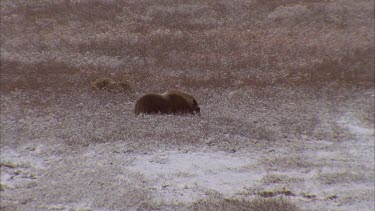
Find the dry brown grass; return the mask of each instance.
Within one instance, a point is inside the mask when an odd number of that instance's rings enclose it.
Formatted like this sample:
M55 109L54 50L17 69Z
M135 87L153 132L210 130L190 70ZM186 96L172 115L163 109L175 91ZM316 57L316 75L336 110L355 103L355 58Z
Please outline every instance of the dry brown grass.
M39 0L1 0L1 41L1 134L3 146L18 146L30 142L56 142L66 147L80 148L100 143L125 142L131 147L131 153L148 152L157 149L196 148L208 147L212 150L236 151L285 145L285 141L295 139L342 140L350 136L338 127L336 121L345 109L350 109L372 127L375 118L373 96L365 93L374 93L374 2L363 0L350 0L334 1L322 0L244 1L180 0L176 1L164 0L61 0L57 1ZM179 89L193 94L201 106L201 118L176 118L168 116L134 118L132 114L134 106L133 100L121 94L103 93L95 94L90 91L90 82L101 77L115 78L119 81L125 80L133 85L137 97L149 92L163 92L169 89ZM294 206L281 200L263 199L254 201L228 200L198 201L191 209L258 209L293 210ZM285 168L309 168L312 164L302 156L286 157L265 157L261 164L270 169ZM331 183L336 176L342 181L357 175L322 175L321 179Z
M192 203L188 206L181 204L176 204L172 205L163 203L145 203L141 205L141 210L162 210L201 211L224 211L228 210L241 211L296 211L301 209L294 204L286 197L281 197L265 198L257 197L249 199L238 199L226 198L218 194L213 194L207 198L198 200Z
M341 3L320 0L314 1L236 1L229 4L223 1L179 1L172 4L168 1L104 1L9 1L2 1L1 42L1 91L4 97L10 97L9 93L19 89L27 100L20 100L20 106L29 101L31 106L40 105L38 112L45 112L47 107L59 106L62 101L52 96L59 96L68 107L91 100L93 96L89 92L89 83L97 78L108 77L130 81L137 93L158 92L176 88L195 94L203 107L202 114L221 117L222 113L204 109L215 105L228 108L227 115L239 115L228 117L233 124L219 130L224 134L238 133L256 139L273 141L282 137L297 135L340 137L341 131L331 122L332 132L321 132L322 116L335 114L338 110L334 104L345 104L352 94L374 88L374 50L372 4L366 1L354 4L351 0L346 0ZM123 97L102 94L100 103L120 103ZM374 105L364 102L366 109L363 114L368 122L374 119L368 112ZM246 111L254 114L244 119L238 114ZM235 98L226 98L234 91L238 93ZM238 123L249 126L247 132ZM261 124L250 124L248 120L261 122ZM162 138L170 135L180 137L169 133L157 137ZM263 114L270 110L278 112L270 114ZM319 106L326 106L323 114ZM299 104L308 100L311 104Z
M280 183L285 184L292 182L302 182L305 180L302 178L290 177L286 175L276 174L271 173L264 176L261 181L266 184Z
M191 210L199 211L208 210L212 210L225 211L225 210L252 211L296 211L300 209L286 199L278 197L279 198L266 198L268 199L261 198L257 198L250 200L227 199L220 197L218 198L211 198L207 200L201 200L196 202L192 205Z
M292 155L294 156L276 157L269 157L262 159L263 165L271 169L279 167L284 169L287 168L302 168L311 167L312 164L308 161L306 157L299 155Z
M5 93L16 90L38 90L43 91L52 90L56 92L68 90L73 86L78 86L85 83L84 81L79 81L81 80L75 77L79 73L79 69L67 65L63 63L50 61L48 63L42 62L37 63L28 65L17 61L2 61L1 84L1 91Z
M284 85L321 87L328 83L338 83L344 86L357 86L372 87L374 78L373 69L373 36L369 27L371 10L366 9L361 16L353 19L334 19L356 10L360 7L347 8L352 5L347 1L340 6L326 1L273 1L248 3L240 1L229 4L222 2L200 1L184 1L170 5L168 1L143 1L135 3L131 1L61 1L55 2L33 1L24 1L20 4L4 1L2 11L2 57L3 83L5 87L18 87L17 83L9 86L11 75L5 74L16 65L14 59L39 64L41 68L48 67L56 74L62 74L72 68L71 66L82 68L91 63L100 72L106 71L113 74L119 71L123 73L148 71L148 76L143 81L156 80L170 77L184 87L198 88L222 88L244 86L277 86ZM282 9L289 8L303 13L297 13L299 22L287 21ZM303 9L317 13L323 13L308 16ZM272 13L279 21L270 20L267 15ZM26 74L28 67L22 68L19 64L17 68ZM264 15L248 17L253 11ZM36 83L34 77L30 77L28 83ZM71 58L68 54L78 54L78 58ZM163 86L168 86L170 82L164 79ZM45 71L41 70L38 74L47 75ZM325 19L315 19L325 15ZM99 61L108 59L103 64ZM15 52L19 58L12 56ZM64 80L70 80L67 75ZM363 7L367 4L362 2Z
M348 170L336 171L324 172L319 174L318 176L319 180L320 181L325 184L345 183L347 183L355 181L363 181L368 180L373 177L373 173L372 175L366 175L362 172L357 171L357 172L347 169Z

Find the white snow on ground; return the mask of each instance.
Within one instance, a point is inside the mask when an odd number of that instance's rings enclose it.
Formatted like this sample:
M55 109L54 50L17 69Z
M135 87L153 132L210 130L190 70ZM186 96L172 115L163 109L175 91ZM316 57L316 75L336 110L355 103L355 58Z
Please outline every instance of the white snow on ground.
M43 163L43 159L32 155L24 155L8 147L3 147L1 151L0 157L1 163L9 165L9 166L1 168L0 176L1 178L1 184L9 188L14 188L27 186L29 184L35 179L35 175L32 173L33 169L43 169L46 167ZM19 169L26 169L24 171Z
M353 113L349 112L348 112L343 115L341 119L338 120L338 123L347 128L352 134L357 136L358 137L365 136L373 137L374 135L375 129L367 127L363 124L356 118L355 117Z
M32 155L28 155L26 156L17 152L12 149L8 147L5 147L1 149L1 153L0 157L2 162L6 162L17 163L17 166L26 167L40 168L44 168L43 159L39 158L36 157Z
M313 166L294 170L279 168L273 171L267 170L259 163L262 159L262 153L235 154L220 152L205 152L183 153L174 151L170 152L155 153L150 155L138 155L129 170L140 172L154 182L152 188L158 197L165 201L176 201L185 202L195 200L211 193L219 193L229 196L239 195L248 189L279 190L286 187L295 194L294 198L309 204L310 207L320 210L330 209L351 210L355 209L368 210L373 210L374 205L371 199L374 195L373 179L374 163L374 130L365 126L357 119L348 112L338 122L342 127L348 129L357 139L338 142L318 141L304 143L306 158ZM290 184L272 184L268 185L262 184L262 179L269 173L290 177ZM302 194L313 194L314 198L308 199ZM282 149L277 156L285 156Z
M296 141L296 144L303 145L301 155L290 152L290 146L272 151L259 151L230 153L226 152L212 152L208 148L190 152L182 150L176 151L158 151L147 154L133 154L123 153L114 149L126 149L125 143L105 144L93 145L77 153L81 160L89 162L86 167L82 162L77 169L72 167L71 171L89 171L91 166L97 165L103 167L110 163L114 165L107 169L123 169L119 172L139 173L144 176L146 189L150 191L156 201L163 201L168 203L189 202L214 194L222 194L228 197L251 197L262 191L290 190L293 194L290 199L303 207L315 210L374 210L374 188L373 184L374 174L374 129L367 127L363 124L349 112L337 121L340 126L347 129L356 137L352 140L335 142L327 141ZM19 149L13 149L6 147L1 149L1 162L12 164L16 167L1 167L1 183L5 188L16 192L25 188L33 188L37 186L40 172L57 171L52 166L60 164L64 159L70 162L73 158L55 157L42 153L58 146L47 146L40 145L35 147L25 146ZM51 204L41 205L43 209L58 209L67 210L75 208L90 208L90 204L84 201L67 204ZM272 182L265 182L265 178L275 176L276 180ZM264 158L275 159L271 164L265 163ZM277 159L285 159L293 164L285 164ZM115 181L112 177L108 183ZM312 195L311 199L304 195ZM70 194L68 191L62 194ZM111 175L109 171L105 174Z
M192 201L202 197L208 191L212 191L231 195L243 190L246 186L254 184L261 179L264 174L256 165L257 158L249 154L237 156L229 153L219 152L204 152L184 153L173 151L172 152L160 153L145 156L140 155L129 169L135 171L140 172L154 181L154 188L163 200L184 201Z

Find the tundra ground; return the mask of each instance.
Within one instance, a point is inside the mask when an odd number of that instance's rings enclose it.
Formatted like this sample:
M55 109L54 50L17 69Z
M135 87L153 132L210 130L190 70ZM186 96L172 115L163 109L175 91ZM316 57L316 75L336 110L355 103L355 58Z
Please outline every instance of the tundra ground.
M270 1L246 0L227 1L163 0L72 0L58 1L36 0L3 0L1 7L1 209L10 210L260 210L374 210L374 59L374 2L363 0ZM201 116L134 116L133 111L136 100L144 94L151 92L163 92L170 89L176 89L190 93L196 98L201 109ZM127 81L136 92L131 94L92 91L90 82L102 77L112 78L118 81Z

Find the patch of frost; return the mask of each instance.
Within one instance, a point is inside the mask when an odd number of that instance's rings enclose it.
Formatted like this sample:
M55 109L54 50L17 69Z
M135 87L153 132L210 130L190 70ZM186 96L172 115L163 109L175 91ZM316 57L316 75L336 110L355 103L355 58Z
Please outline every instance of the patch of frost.
M44 161L43 159L29 154L23 154L16 151L15 150L8 147L1 148L0 159L3 162L9 162L17 166L26 167L41 168L41 169L45 168Z
M375 129L367 127L350 112L346 112L338 121L338 123L346 128L353 134L359 136L374 136Z
M256 160L250 156L235 156L228 153L218 152L214 153L202 152L190 153L168 152L167 153L142 156L137 157L132 166L127 167L130 170L140 172L145 176L155 181L155 187L164 199L170 199L186 201L193 200L206 191L215 191L229 195L232 195L244 189L244 187L254 185L262 179L265 173L260 169L256 168Z

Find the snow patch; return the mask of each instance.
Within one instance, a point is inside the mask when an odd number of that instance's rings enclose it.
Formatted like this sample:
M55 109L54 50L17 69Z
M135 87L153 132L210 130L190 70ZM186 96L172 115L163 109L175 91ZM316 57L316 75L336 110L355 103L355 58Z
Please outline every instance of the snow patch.
M245 187L254 185L260 181L264 174L256 165L256 160L249 155L238 156L231 154L222 152L210 153L208 152L184 153L174 151L160 154L146 155L138 156L132 166L128 167L129 170L136 171L141 173L148 178L154 181L155 188L164 200L173 199L176 201L189 201L199 198L200 194L218 192L223 193L228 195L232 195L244 189Z
M38 154L41 148L37 147L32 149L34 152L30 154L30 148L26 148L21 152L14 149L7 147L3 147L1 151L0 159L2 164L6 164L1 166L0 179L1 184L7 189L8 188L12 189L16 188L29 187L33 186L35 181L37 177L37 173L36 173L38 169L44 169L48 168L44 164L44 159L37 157L31 154Z
M6 147L2 149L1 148L1 153L0 158L1 162L9 162L17 166L24 167L41 168L42 170L46 166L42 163L45 161L41 158L28 154L22 154L10 148Z
M374 128L370 128L363 124L360 120L356 118L352 112L346 112L338 121L338 123L345 128L346 128L353 134L359 136L374 136Z

